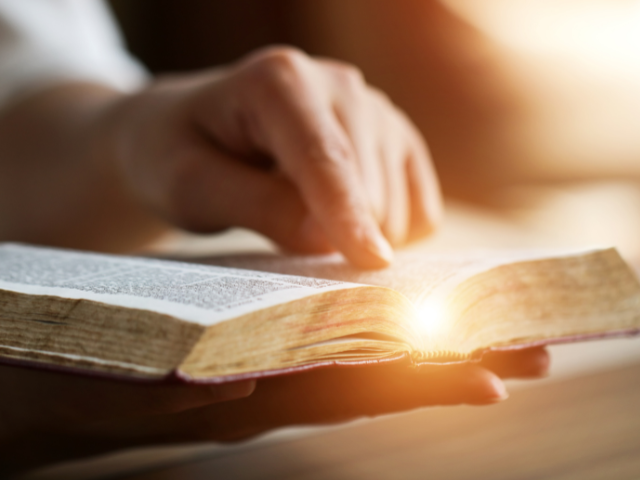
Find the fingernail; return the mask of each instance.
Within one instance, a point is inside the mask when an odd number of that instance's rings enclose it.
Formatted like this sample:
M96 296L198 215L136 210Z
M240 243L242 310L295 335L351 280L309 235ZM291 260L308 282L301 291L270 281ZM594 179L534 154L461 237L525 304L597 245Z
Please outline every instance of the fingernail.
M221 385L214 385L210 387L218 396L220 400L232 400L246 397L252 394L256 386L255 380L249 380L245 381L239 381Z
M374 229L370 228L365 230L365 246L367 250L377 256L387 264L390 264L394 258L394 253L390 244L377 228Z
M490 380L494 391L490 398L494 399L497 403L497 401L501 401L506 400L509 396L509 394L504 383L499 378L495 377Z

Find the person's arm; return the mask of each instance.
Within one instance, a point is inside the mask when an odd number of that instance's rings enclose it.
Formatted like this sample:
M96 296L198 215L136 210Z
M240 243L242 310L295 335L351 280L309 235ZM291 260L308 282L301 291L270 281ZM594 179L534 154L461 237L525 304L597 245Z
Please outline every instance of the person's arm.
M15 240L114 251L128 251L146 244L173 225L207 233L236 224L259 230L288 248L309 251L337 248L356 264L376 267L389 262L389 247L428 233L438 220L440 208L438 186L423 142L409 121L380 93L368 88L353 67L310 58L295 50L280 48L260 52L232 66L215 71L164 79L132 93L86 75L33 90L0 111L0 240ZM56 461L137 445L183 441L239 439L284 425L328 422L435 404L492 403L505 396L499 376L536 376L546 372L547 354L538 349L486 359L483 364L441 368L323 371L262 381L248 401L218 402L251 395L254 383L209 387L130 384L20 368L0 367L0 447L10 461L2 474ZM87 5L69 0L66 4Z
M289 247L311 251L336 246L358 264L372 266L386 263L384 239L367 240L381 232L398 244L427 232L439 215L438 191L424 146L408 121L380 94L369 89L353 69L286 49L273 49L259 53L223 70L161 81L140 92L126 95L92 84L67 84L40 93L17 105L0 119L1 207L6 220L2 237L109 250L131 249L154 237L171 223L199 231L212 231L232 224L253 227ZM543 349L491 356L479 365L441 366L412 369L404 365L366 369L326 370L260 381L254 394L252 382L209 387L131 384L20 368L0 367L0 447L11 461L3 466L7 474L48 463L140 445L205 440L223 441L244 438L281 426L326 423L432 405L468 403L489 404L506 397L500 376L534 377L545 374L549 357ZM246 400L219 402L249 395Z
M6 110L0 118L0 219L0 239L115 251L138 248L171 225L203 233L238 225L257 230L286 248L310 252L338 249L355 264L364 267L382 267L392 259L390 244L399 245L430 232L440 217L439 189L424 142L408 119L379 92L368 87L355 68L327 60L313 59L298 51L285 47L263 50L227 68L160 80L135 94L125 94L91 83L64 83L38 93Z

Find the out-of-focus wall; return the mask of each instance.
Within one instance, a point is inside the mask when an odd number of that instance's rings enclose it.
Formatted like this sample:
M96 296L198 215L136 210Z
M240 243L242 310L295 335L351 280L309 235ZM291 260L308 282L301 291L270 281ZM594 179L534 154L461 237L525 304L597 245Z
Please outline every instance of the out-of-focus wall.
M129 47L153 72L179 71L199 69L230 62L260 46L277 43L290 43L288 5L292 0L111 0L110 3L126 36Z
M429 145L446 194L463 200L495 206L508 196L511 206L516 201L503 190L522 185L608 180L640 181L640 1L629 0L112 0L133 50L155 72L197 69L228 62L262 45L277 43L294 44L311 53L345 60L360 66L369 82L385 91L419 126Z

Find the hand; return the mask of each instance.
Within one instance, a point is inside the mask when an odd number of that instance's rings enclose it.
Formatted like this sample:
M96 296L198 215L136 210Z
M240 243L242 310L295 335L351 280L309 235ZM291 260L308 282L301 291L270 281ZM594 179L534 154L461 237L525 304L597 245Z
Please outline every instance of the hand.
M487 354L480 364L435 365L412 368L402 364L356 367L325 368L298 374L260 380L254 393L255 382L241 382L217 386L155 385L136 384L12 367L0 367L0 381L3 391L0 401L0 445L5 459L11 459L11 463L3 462L6 473L57 461L102 453L128 447L166 443L202 441L226 441L246 438L276 428L293 425L323 424L435 405L476 404L491 404L506 398L506 392L500 378L533 378L546 375L549 359L545 349L535 348L518 351Z
M416 368L404 364L320 369L300 374L272 378L259 381L255 393L243 400L188 411L176 416L165 424L182 441L196 438L202 441L244 439L276 428L298 425L321 425L409 410L421 407L464 404L489 405L506 399L508 395L501 378L539 378L548 374L549 356L545 348L532 348L517 351L488 353L479 364L427 365Z
M425 144L414 126L382 93L367 86L356 68L333 61L313 59L291 48L271 48L252 55L230 68L206 73L162 80L134 97L125 97L112 111L107 150L112 152L122 169L125 182L140 202L173 224L195 232L212 232L232 226L244 226L265 234L287 249L308 252L322 252L337 248L355 265L374 268L388 264L392 257L391 245L400 245L430 232L440 217L440 193Z
M178 384L154 384L103 379L18 367L0 366L0 448L3 452L0 464L0 478L7 474L57 461L100 453L124 447L144 433L126 427L128 423L134 424L147 418L160 422L174 414L196 408L245 397L252 394L257 382L250 380L219 385L197 386ZM113 423L118 424L121 438L117 440L101 435Z

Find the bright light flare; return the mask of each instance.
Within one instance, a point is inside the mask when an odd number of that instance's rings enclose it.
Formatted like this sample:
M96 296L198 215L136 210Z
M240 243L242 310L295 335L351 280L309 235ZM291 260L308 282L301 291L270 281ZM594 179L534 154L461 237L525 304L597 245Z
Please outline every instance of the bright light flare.
M611 177L636 171L640 154L637 125L640 114L640 0L441 0L457 15L491 40L486 45L492 52L486 64L511 84L502 98L521 103L511 122L513 130L503 127L505 133L512 132L516 143L529 152L522 155L522 171L533 176L567 178L598 176Z
M433 297L427 299L418 309L418 318L417 327L423 335L432 337L441 334L445 329L448 319L448 309L446 303L443 298Z
M488 35L504 44L521 51L546 55L563 56L571 60L581 62L583 66L592 65L598 69L628 68L638 70L638 53L640 46L640 0L489 0L479 1L457 0L445 0L446 4Z

